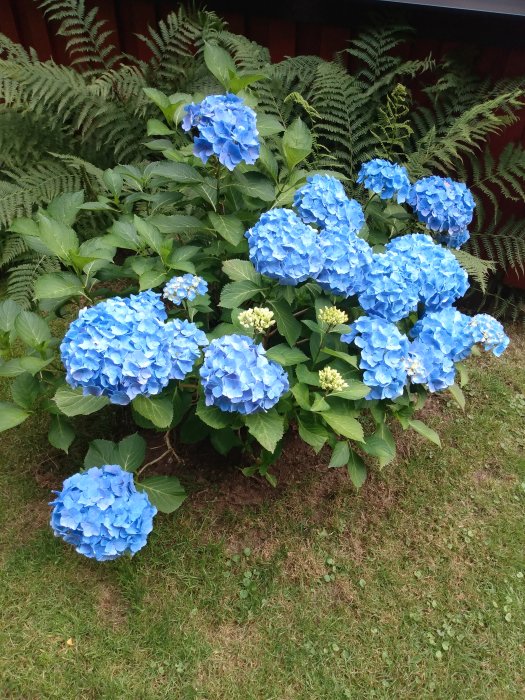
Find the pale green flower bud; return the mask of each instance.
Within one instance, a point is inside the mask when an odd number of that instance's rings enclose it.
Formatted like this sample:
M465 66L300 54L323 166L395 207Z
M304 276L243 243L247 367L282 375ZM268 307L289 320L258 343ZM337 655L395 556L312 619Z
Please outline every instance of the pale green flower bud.
M319 322L324 324L328 326L335 326L347 323L349 319L347 313L341 310L336 307L324 307L319 310L318 314L318 318Z
M252 329L257 333L262 333L275 323L273 310L263 307L256 307L243 311L239 314L238 319L240 325L247 329Z
M336 370L330 367L326 367L319 371L319 379L320 387L324 390L331 393L334 392L339 392L345 389L348 385L340 373Z

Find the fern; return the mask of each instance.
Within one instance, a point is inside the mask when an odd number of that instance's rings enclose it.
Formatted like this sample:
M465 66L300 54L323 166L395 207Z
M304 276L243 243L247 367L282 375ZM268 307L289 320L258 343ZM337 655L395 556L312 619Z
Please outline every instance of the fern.
M58 34L67 37L66 49L72 60L72 64L81 70L89 73L111 68L117 59L115 55L115 47L107 41L113 32L104 29L106 21L97 18L98 7L87 11L85 5L85 0L42 0L40 6L49 19L60 22Z
M406 149L406 142L413 132L408 118L409 112L409 94L407 88L401 84L397 84L387 96L386 106L379 108L377 129L371 132L380 144L376 155L392 160L399 160Z
M25 261L19 263L10 269L7 279L7 286L6 295L10 298L17 302L24 308L30 308L33 302L34 292L34 286L37 278L46 273L55 272L60 271L60 263L56 258L44 256L35 256L31 254Z

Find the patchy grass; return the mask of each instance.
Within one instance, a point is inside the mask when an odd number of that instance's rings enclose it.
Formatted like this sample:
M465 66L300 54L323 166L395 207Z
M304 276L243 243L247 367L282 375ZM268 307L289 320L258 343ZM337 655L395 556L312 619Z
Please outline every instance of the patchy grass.
M441 451L415 435L405 439L398 462L373 477L357 496L343 475L306 465L296 481L263 506L244 508L193 507L190 500L175 517L159 516L148 547L133 559L102 565L84 560L52 536L47 524L49 489L64 476L45 441L45 420L38 418L1 438L0 467L0 697L23 700L57 698L246 700L381 699L497 700L524 697L525 574L523 512L525 501L525 337L515 332L513 345L501 360L485 356L472 362L466 414L445 397L433 400L424 419L441 433L444 447Z

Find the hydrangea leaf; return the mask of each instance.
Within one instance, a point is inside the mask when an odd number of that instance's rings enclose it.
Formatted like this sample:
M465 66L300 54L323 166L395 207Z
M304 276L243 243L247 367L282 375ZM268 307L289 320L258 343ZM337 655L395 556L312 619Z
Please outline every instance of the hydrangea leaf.
M349 476L354 486L359 490L366 481L367 473L366 465L359 455L355 451L351 450L347 466Z
M33 375L40 371L52 362L54 358L43 360L36 357L26 356L27 357L16 358L8 361L1 365L0 366L0 377L14 377L27 372Z
M34 291L35 299L57 299L68 298L74 296L81 295L84 290L82 283L74 274L66 272L59 272L55 273L48 273L41 276L36 280Z
M437 432L432 429L423 422L422 421L413 419L408 421L408 424L417 432L427 439L435 444L439 447L441 447L441 441L439 436Z
M24 421L29 415L25 410L14 404L6 402L0 402L0 432L7 430L18 425Z
M358 400L363 398L367 396L370 392L370 388L363 383L359 381L355 380L350 380L346 379L347 387L341 391L332 394L333 396L350 400Z
M14 402L22 408L28 411L32 409L40 393L40 382L32 375L28 371L17 376L13 383L11 385L11 394Z
M365 439L362 449L368 454L378 458L380 468L384 467L394 459L396 454L396 449L392 434L385 424L379 426L375 433Z
M274 202L275 198L275 187L273 183L261 173L253 172L242 173L235 171L235 178L237 182L236 187L243 195L261 200L265 202Z
M11 299L0 301L0 331L8 333L14 328L15 320L22 310L22 308L18 303Z
M150 248L160 255L162 251L163 237L158 228L149 222L136 215L134 217L134 224L142 241Z
M206 406L203 400L200 400L197 406L196 415L206 424L215 429L222 429L231 425L231 417L225 412L214 406Z
M262 277L255 269L251 262L237 259L232 259L224 262L222 266L224 273L233 281L238 281L247 280L259 285L261 284Z
M283 416L279 415L276 409L271 409L265 412L254 413L246 416L244 420L250 434L267 450L272 453L275 451L278 443L282 438L284 434L284 420Z
M155 164L151 172L153 175L165 178L184 185L201 183L203 179L202 175L193 167L185 163L181 163L166 161L162 161Z
M134 472L143 464L146 453L146 442L143 437L136 433L122 439L118 444L118 453L119 457L118 464L127 471Z
M289 169L292 170L296 165L302 161L311 153L313 145L313 140L311 132L299 116L286 130L283 136L282 142L283 152Z
M67 453L75 437L75 432L69 420L63 416L59 415L52 415L50 427L48 433L48 439L51 445L58 449L62 450Z
M156 397L150 398L138 395L133 401L133 406L137 412L150 421L159 428L166 428L170 426L173 418L173 403L167 398L162 398Z
M32 348L39 348L45 343L51 339L51 332L46 322L38 315L29 311L23 311L16 317L15 324L15 328L19 338L27 345Z
M454 383L449 388L449 390L452 395L454 399L462 410L465 410L466 403L464 394L462 390L458 385Z
M319 423L317 423L315 417L311 415L305 415L298 419L298 429L300 437L318 453L322 449L329 437L329 434L326 428Z
M231 78L235 76L237 72L235 63L229 53L224 49L214 43L206 42L204 48L204 60L208 69L226 89L229 89Z
M352 440L363 442L364 438L363 428L357 420L349 415L332 409L331 411L323 412L322 416L323 420L337 433Z
M74 192L66 192L53 199L47 208L47 212L52 219L68 226L72 226L84 202L84 190Z
M213 228L221 237L233 246L238 246L243 239L245 227L241 220L235 216L229 215L220 215L213 212L209 212L208 217Z
M243 280L226 284L223 288L221 294L219 306L224 308L233 309L238 307L244 302L252 298L261 291L260 286L249 280Z
M69 226L48 217L39 212L37 219L39 226L39 237L43 244L55 255L62 260L68 260L71 253L77 252L79 247L79 240L74 230Z
M344 441L338 441L335 445L333 449L332 455L328 466L331 468L336 468L341 467L347 464L350 457L350 451L349 447L348 442Z
M146 493L150 501L160 512L167 513L171 513L178 509L187 497L186 492L184 488L176 477L164 476L152 476L146 478L141 481L136 483L137 490Z
M69 417L80 415L89 415L98 411L110 403L107 398L103 396L93 396L89 395L85 396L82 393L82 389L72 389L66 386L58 388L53 399L56 404L62 413Z
M292 347L298 339L301 333L301 324L295 317L292 312L290 305L284 300L283 299L276 301L271 301L270 303L274 312L277 326L279 332L287 341Z
M286 129L279 120L273 115L258 112L257 117L257 128L260 136L265 137L274 135L282 132Z
M283 343L272 347L265 351L268 358L276 361L283 366L287 366L296 365L307 361L308 359L307 355L297 348L293 348Z

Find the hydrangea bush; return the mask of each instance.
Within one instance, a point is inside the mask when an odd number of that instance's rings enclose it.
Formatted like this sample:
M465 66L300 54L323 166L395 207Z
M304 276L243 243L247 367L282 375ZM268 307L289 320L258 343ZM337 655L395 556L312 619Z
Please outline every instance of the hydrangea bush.
M18 219L13 227L35 250L60 258L62 270L38 278L35 291L42 313L27 312L11 301L0 302L0 375L12 378L12 400L0 405L0 429L12 428L40 409L50 412L49 441L67 453L75 438L75 418L101 411L127 411L141 431L115 442L96 438L90 445L82 471L67 479L53 504L52 525L55 533L83 554L101 561L136 552L145 544L156 511L172 512L184 501L184 489L175 477L149 475L144 436L148 430L163 430L168 455L181 443L209 440L218 451L245 465L244 474L259 473L275 484L272 468L290 425L317 452L328 446L331 467L345 467L358 489L375 458L382 467L395 457L392 420L438 444L439 436L414 416L429 393L448 389L462 407L463 360L483 349L499 356L509 343L501 323L486 315L469 316L455 307L468 290L468 277L454 249L467 237L474 206L467 186L436 175L414 181L402 164L375 159L363 164L356 182L343 182L329 172L309 172L308 159L315 142L300 116L288 124L258 110L248 86L262 76L239 73L230 56L215 46L209 66L227 94L166 96L156 91L148 92L165 117L148 123L152 159L150 164L122 166L104 173L96 201L85 201L84 193L65 195L31 219ZM76 228L77 217L87 210L102 211L110 223L97 239L83 240Z

